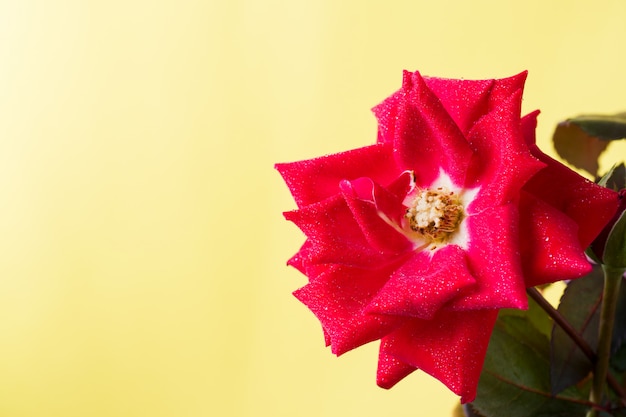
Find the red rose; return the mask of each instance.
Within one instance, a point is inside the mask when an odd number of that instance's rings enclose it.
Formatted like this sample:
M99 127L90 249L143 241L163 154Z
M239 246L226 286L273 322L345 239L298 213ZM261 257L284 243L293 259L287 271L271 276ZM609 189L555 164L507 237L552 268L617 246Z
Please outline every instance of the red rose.
M443 382L465 402L473 400L492 329L500 308L527 308L526 286L579 277L591 270L583 251L616 210L615 194L586 180L540 152L533 142L537 111L520 119L522 91L526 73L500 80L471 81L423 77L418 73L405 72L402 88L373 109L379 121L378 141L375 145L310 160L277 165L299 208L284 215L306 234L306 242L289 262L309 278L308 284L294 293L320 320L332 351L337 355L374 340L381 339L377 383L387 389L416 369L421 369Z

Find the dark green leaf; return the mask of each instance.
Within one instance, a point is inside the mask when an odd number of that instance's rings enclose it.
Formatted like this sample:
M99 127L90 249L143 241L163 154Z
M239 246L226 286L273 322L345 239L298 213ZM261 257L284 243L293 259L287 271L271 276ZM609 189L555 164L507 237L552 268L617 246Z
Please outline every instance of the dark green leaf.
M626 372L626 346L622 345L618 349L611 357L611 368L621 373Z
M620 292L616 309L611 351L612 351L611 362L611 366L621 373L626 371L626 286L623 281L620 287Z
M580 126L566 122L558 124L553 135L553 142L556 150L559 156L577 168L586 170L596 178L599 166L598 161L599 156L606 148L609 142L601 140L585 132Z
M600 267L595 267L590 274L585 277L571 281L566 288L559 304L558 311L586 341L592 349L596 349L597 343L599 317L599 312L602 296L603 282L603 273ZM557 393L568 387L577 383L588 375L592 368L592 364L575 343L559 326L555 324L552 331L551 346L551 378L552 392Z
M547 338L550 338L552 333L553 323L551 319L541 307L531 298L529 297L528 302L529 305L527 310L511 309L502 309L500 315L515 316L522 317L530 321L531 325L534 327Z
M460 406L456 409L453 417L483 417L472 408L471 404L464 404L462 405L458 405Z
M485 416L481 416L476 410L475 411L471 404L466 404L463 406L463 410L465 413L465 417L483 417Z
M493 332L478 389L478 397L471 405L482 415L486 417L548 417L569 417L584 416L587 410L586 395L573 388L557 396L551 395L549 379L550 370L549 361L550 351L548 338L533 326L529 318L505 313L500 315Z
M615 268L626 268L626 211L624 211L614 225L610 232L605 245L602 259L605 264Z
M610 412L601 412L599 413L599 417L626 417L626 408L618 408L620 409L615 409Z
M616 167L615 165L597 181L597 184L601 186L606 187L608 182L614 174Z
M606 141L621 139L626 138L626 112L613 115L584 115L569 119L565 122L576 125L583 129L588 135Z
M598 184L604 187L617 191L626 188L626 168L623 162L621 164L613 166L598 182Z

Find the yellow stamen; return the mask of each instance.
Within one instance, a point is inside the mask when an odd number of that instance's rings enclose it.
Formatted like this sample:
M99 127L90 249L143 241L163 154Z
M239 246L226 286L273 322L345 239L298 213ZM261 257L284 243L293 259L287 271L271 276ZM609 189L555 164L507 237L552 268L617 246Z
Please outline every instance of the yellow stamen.
M450 235L456 231L464 215L464 211L463 207L460 203L460 197L453 192L443 187L432 190L430 189L425 189L418 192L406 212L405 216L409 223L409 227L414 231L417 232L429 241L435 243L444 243Z

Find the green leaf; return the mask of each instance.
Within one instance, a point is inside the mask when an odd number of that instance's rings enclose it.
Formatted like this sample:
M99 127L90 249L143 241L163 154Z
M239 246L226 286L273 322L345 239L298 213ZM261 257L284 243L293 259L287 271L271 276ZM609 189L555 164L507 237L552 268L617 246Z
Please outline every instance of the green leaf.
M610 362L611 368L615 370L620 373L626 372L626 346L622 345L616 352L616 353L611 356Z
M603 273L601 267L594 267L591 273L582 278L570 281L564 292L557 310L585 340L593 350L597 345L599 317L603 286ZM570 386L574 385L587 376L592 369L592 364L570 337L558 325L554 324L552 332L551 345L551 378L552 392L557 393Z
M477 399L472 403L472 407L485 417L500 417L504 414L508 417L571 417L584 416L587 410L586 395L573 388L557 396L551 394L549 381L550 369L549 361L550 353L548 338L533 326L530 318L503 313L499 316L491 338L478 389Z
M626 370L626 285L622 282L620 288L620 292L616 308L615 319L611 350L611 366L620 373L625 372Z
M531 325L547 338L551 337L553 326L553 322L543 309L531 298L528 298L528 310L512 309L505 309L501 310L500 315L515 316L524 318L530 321Z
M578 332L594 350L597 345L597 338L600 307L604 282L602 268L596 265L590 274L582 278L570 282L563 294L558 310L564 317ZM592 364L581 351L559 326L555 324L552 335L551 346L551 382L553 392L558 392L567 387L580 383L592 370ZM616 317L613 331L611 367L618 372L623 372L626 368L626 285L621 285L616 311Z
M582 115L565 121L578 126L590 136L606 141L621 139L626 138L626 113L620 113L613 115Z
M476 410L475 411L471 405L472 404L462 404L464 405L459 405L458 410L458 415L455 413L453 417L482 417Z
M610 413L608 412L601 412L599 413L599 417L626 417L626 408L619 408L617 409L612 409Z
M588 134L579 126L566 121L558 124L553 135L553 142L556 150L559 156L577 168L586 170L596 178L599 167L598 159L601 154L606 148L609 142L601 140L594 136Z
M623 211L617 221L612 228L607 239L602 257L604 264L616 268L626 268L626 211Z
M606 173L601 177L597 184L616 191L626 188L626 167L623 162L618 165L616 164Z

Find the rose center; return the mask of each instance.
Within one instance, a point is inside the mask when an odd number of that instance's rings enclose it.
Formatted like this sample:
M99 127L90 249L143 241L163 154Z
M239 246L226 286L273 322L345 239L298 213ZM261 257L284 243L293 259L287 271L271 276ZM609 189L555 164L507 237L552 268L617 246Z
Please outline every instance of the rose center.
M445 242L449 236L456 231L464 215L463 207L460 201L459 195L443 187L435 189L429 189L421 190L414 198L406 211L405 217L408 221L409 227L414 231L418 233L431 242Z

